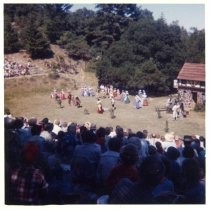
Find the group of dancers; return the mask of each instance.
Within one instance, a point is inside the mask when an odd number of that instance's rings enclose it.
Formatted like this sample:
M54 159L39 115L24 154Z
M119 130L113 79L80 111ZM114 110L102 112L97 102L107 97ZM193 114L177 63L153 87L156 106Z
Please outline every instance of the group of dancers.
M176 119L180 118L186 117L186 112L184 108L184 104L182 99L176 98L175 98L170 95L168 99L167 100L166 106L168 113L172 113L173 120L178 120Z
M112 85L108 86L100 85L99 90L100 96L101 98L105 98L108 97L108 98L123 102L123 103L127 104L130 103L129 92L126 90L124 90L120 91L120 90L113 87ZM145 91L140 89L135 97L135 100L134 105L136 108L137 109L141 108L143 106L147 106L148 104L147 95Z
M111 108L109 109L110 113L112 110L112 117L114 112L116 108L115 104L115 100L120 101L123 103L128 104L130 103L129 92L126 90L125 92L124 90L120 91L120 90L113 87L112 85L108 86L101 85L98 92L103 94L97 95L98 100L97 103L97 112L101 115L104 111L103 104L102 106L101 98L109 98L111 102ZM68 100L68 103L71 107L71 105L75 106L79 108L82 107L81 102L81 101L78 96L74 96L68 88L65 92L63 88L61 91L57 91L55 87L51 93L51 98L54 98L60 108L63 108L62 101L64 100ZM139 90L137 95L135 97L134 105L137 110L143 106L147 106L148 105L147 96L145 90ZM84 86L81 90L81 95L85 97L88 96L93 96L95 95L93 89L93 88Z
M69 90L68 89L66 94L63 88L60 92L56 90L56 89L55 87L51 93L51 98L54 98L57 103L61 109L62 107L63 109L62 101L66 99L68 100L68 104L71 106L72 105L77 107L78 108L82 107L81 102L81 101L78 96L76 96L72 95L71 91Z
M129 94L129 92L127 91L122 90L121 93L119 89L113 87L112 85L108 86L100 85L99 89L98 93L99 91L99 96L102 98L107 98L107 97L111 99L112 98L116 99L115 100L123 102L127 104L130 103Z
M91 97L95 96L95 95L94 91L92 87L88 87L84 86L85 87L81 88L81 96L86 97Z
M145 90L141 90L141 88L138 92L138 93L135 97L135 105L136 109L139 109L144 106L148 106L147 94L146 94Z

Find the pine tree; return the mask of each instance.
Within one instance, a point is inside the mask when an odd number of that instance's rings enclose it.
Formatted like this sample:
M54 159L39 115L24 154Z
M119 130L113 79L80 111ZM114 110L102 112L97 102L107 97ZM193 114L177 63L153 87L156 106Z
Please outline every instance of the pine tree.
M25 48L31 56L32 59L41 58L50 57L52 56L52 52L50 48L50 45L47 39L37 28L35 24L32 20L32 18L31 18L26 26L26 27L23 33L23 41L22 39Z
M10 21L8 16L5 16L4 23L4 53L11 53L18 52L20 47L19 41L18 40L18 36L14 29L11 26L11 21Z

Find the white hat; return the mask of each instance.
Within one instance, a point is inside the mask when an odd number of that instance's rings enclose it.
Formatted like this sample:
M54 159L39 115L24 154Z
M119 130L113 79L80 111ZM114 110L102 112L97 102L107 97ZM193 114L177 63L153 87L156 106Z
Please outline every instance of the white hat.
M166 133L165 136L165 140L171 142L173 142L175 137L174 132L170 132L172 133Z

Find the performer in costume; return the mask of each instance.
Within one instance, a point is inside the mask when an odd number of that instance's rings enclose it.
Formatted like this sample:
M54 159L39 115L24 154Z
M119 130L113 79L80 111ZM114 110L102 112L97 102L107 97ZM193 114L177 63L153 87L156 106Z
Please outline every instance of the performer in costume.
M136 94L135 99L135 105L136 109L142 108L141 107L141 99L138 94L137 96Z
M130 103L129 94L127 90L125 93L124 103L126 104Z
M97 104L97 112L101 114L105 111L104 110L102 106L102 103L100 99L98 99Z
M76 97L75 100L75 106L78 108L83 107L81 106L81 102L79 98L79 97Z
M68 92L68 103L71 107L71 103L72 97L71 92Z
M60 94L61 98L61 100L62 100L66 99L64 90L62 89Z
M55 99L57 103L59 106L59 108L62 108L62 101L59 95L57 94L56 93Z

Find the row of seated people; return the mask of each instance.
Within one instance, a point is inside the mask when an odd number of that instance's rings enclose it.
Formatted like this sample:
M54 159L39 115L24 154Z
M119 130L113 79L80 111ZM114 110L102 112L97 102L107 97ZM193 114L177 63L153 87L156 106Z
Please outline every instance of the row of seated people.
M4 63L4 76L5 78L18 76L29 75L30 75L30 70L32 66L30 61L29 63L28 61L28 64L24 64L20 63L10 60L7 58L5 58Z
M162 142L158 140L151 142L146 135L146 132L138 131L125 134L122 127L118 126L113 131L109 126L108 128L92 126L87 123L79 126L75 123L66 123L61 124L57 119L53 124L46 118L39 122L34 118L27 121L22 117L12 118L7 116L5 119L5 203L9 205L36 205L59 204L95 204L99 203L116 204L173 204L177 203L186 204L205 204L205 145L201 148L201 143L206 139L203 137L193 139L189 135L184 139L172 139L171 144L166 147L162 147ZM105 201L100 198L106 198Z

